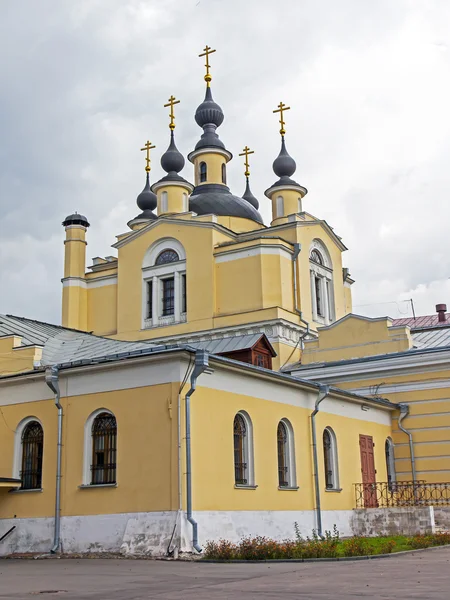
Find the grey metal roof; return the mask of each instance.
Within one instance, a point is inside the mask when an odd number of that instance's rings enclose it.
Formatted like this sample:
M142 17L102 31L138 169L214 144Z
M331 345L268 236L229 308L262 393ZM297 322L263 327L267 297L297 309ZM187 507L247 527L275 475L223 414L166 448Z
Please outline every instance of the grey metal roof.
M414 344L417 348L434 348L450 346L450 327L440 327L442 328L430 329L416 332L411 331Z
M222 216L233 216L250 219L259 223L263 224L262 218L258 211L247 201L230 193L228 186L217 184L203 184L195 188L189 200L190 209L200 215L207 214L212 214Z
M22 337L21 346L39 345L43 345L49 338L54 336L65 329L59 326L47 323L10 315L0 315L0 337L15 335Z
M215 340L209 340L193 342L189 342L189 346L196 349L205 350L212 354L219 354L237 351L252 348L259 340L263 335L260 333L224 338Z

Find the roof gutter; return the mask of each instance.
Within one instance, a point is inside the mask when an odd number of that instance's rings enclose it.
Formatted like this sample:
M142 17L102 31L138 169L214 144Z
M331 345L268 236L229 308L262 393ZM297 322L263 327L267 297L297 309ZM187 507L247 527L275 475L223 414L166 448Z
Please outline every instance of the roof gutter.
M191 443L191 414L190 401L191 397L196 390L197 380L200 375L209 367L209 356L207 352L202 350L197 350L195 356L195 365L191 377L191 386L185 397L186 443L186 489L187 517L188 522L192 525L192 545L195 550L200 553L202 549L198 542L198 524L192 516L192 476Z
M317 532L320 538L324 539L322 528L321 501L320 490L318 467L317 447L316 428L315 418L317 413L319 412L319 404L328 396L330 389L328 385L321 385L319 388L319 392L315 404L314 410L311 414L311 423L312 445L314 469L314 484L315 490L316 510Z
M57 440L57 454L56 477L55 519L54 522L54 541L51 549L51 553L57 553L60 549L61 544L60 533L61 507L61 468L62 446L63 407L60 403L59 369L56 365L47 369L45 373L45 379L46 383L55 395L55 405L58 411Z

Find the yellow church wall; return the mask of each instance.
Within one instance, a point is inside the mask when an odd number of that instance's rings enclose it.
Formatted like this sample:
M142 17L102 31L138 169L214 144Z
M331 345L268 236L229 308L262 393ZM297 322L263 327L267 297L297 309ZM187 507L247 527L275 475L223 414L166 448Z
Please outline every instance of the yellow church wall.
M38 362L42 356L42 348L38 346L25 347L21 346L21 338L17 336L7 336L0 339L0 375L12 374L26 371L33 370L35 362Z
M280 190L276 191L271 195L272 209L272 226L286 221L283 217L301 212L301 194L295 190L285 189L287 190ZM283 199L283 215L278 215L277 213L276 200L280 195Z
M116 333L117 327L117 284L95 287L87 290L87 331L95 331L95 335L103 335L107 336Z
M187 205L188 189L175 185L166 185L168 186L158 187L157 192L157 214L160 215L174 213L182 213L187 212L188 208ZM162 201L163 192L167 194L167 210L163 210ZM186 196L186 200L184 200L184 195Z
M280 387L278 394L273 393L273 400L264 400L256 395L256 383L253 397L239 392L239 387L235 393L201 387L205 379L200 379L196 393L192 401L192 437L194 501L194 510L313 510L315 505L311 445L310 416L316 394L312 394L311 409L282 402L285 391ZM321 411L316 418L321 495L324 510L350 510L355 507L354 484L361 481L361 467L359 441L359 434L372 435L375 443L375 465L378 480L386 480L386 467L384 453L384 445L387 437L392 435L388 417L385 424L337 415ZM244 411L251 417L253 433L254 463L256 489L236 488L234 484L233 440L233 420L238 411ZM278 475L276 433L278 423L283 418L289 420L294 431L296 467L298 490L278 490ZM322 445L322 432L326 426L332 427L336 435L338 448L340 492L326 492L325 487ZM361 407L356 405L354 409L355 414L361 413ZM298 390L298 396L302 398L302 392Z
M351 287L349 285L345 285L345 282L344 284L344 315L352 312L353 308Z
M302 359L303 364L341 360L405 351L412 347L412 342L408 327L390 327L390 322L388 318L374 320L367 318L349 315L339 323L326 327L318 328L319 337L315 340L306 341Z
M61 515L86 515L173 510L178 508L177 402L179 382L129 389L65 397L60 398L64 413L63 428L62 483L61 494ZM0 501L0 518L25 517L51 517L54 513L56 465L57 413L53 399L2 406L3 418L0 422L0 475L11 478L14 452L14 430L24 418L34 416L41 422L44 432L43 470L42 491L22 491L4 494ZM92 487L82 489L85 424L92 412L102 407L114 413L117 421L117 487ZM61 383L62 390L66 387L63 379Z
M194 171L195 185L197 186L214 183L215 184L223 184L222 177L222 165L226 164L227 160L222 154L216 153L212 150L208 148L207 152L197 155L194 159ZM200 182L199 173L199 166L201 162L205 162L207 166L207 178L205 182Z
M65 252L64 263L64 277L76 277L83 278L85 273L86 241L86 228L81 226L72 225L67 227L66 228Z
M236 217L222 216L217 216L217 222L221 225L234 232L239 233L248 232L257 230L264 229L264 225L248 219Z
M62 295L62 326L85 331L87 330L87 291L85 287L80 285L64 285Z

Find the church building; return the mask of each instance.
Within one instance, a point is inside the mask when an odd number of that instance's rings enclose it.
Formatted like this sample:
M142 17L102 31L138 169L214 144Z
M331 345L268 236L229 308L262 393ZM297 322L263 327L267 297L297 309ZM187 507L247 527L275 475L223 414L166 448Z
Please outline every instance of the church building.
M342 535L358 533L354 484L392 480L395 472L392 423L401 422L402 410L397 403L372 390L370 381L356 390L314 364L335 358L335 331L342 332L340 347L349 347L357 317L352 314L351 286L353 281L341 258L347 247L327 222L305 211L307 189L296 181L296 163L287 150L285 117L289 107L281 102L273 112L280 117L280 148L267 181L266 200L258 199L251 193L249 159L253 151L243 148L246 183L243 196L233 195L226 183L232 155L217 133L225 118L222 109L212 97L210 56L215 51L207 46L200 56L206 57L205 94L194 115L202 132L187 157L191 165L181 176L186 160L176 147L174 110L179 101L172 96L164 106L169 111L168 147L159 160L166 176L151 182L151 141L145 142L145 184L136 201L139 211L113 243L114 256L96 257L86 270L89 220L76 212L64 218L64 275L62 281L62 327L11 315L0 315L0 555L16 552L121 552L127 554L173 554L183 551L200 552L207 539L238 539L244 535L264 535L280 539L293 537L295 521L304 535L338 527ZM373 334L357 330L357 335L381 336L395 353L412 339L408 327L392 328L385 321ZM265 225L259 212L260 201L271 202L272 222ZM365 507L376 508L376 500L369 491L364 497ZM353 350L346 349L341 357L354 358Z

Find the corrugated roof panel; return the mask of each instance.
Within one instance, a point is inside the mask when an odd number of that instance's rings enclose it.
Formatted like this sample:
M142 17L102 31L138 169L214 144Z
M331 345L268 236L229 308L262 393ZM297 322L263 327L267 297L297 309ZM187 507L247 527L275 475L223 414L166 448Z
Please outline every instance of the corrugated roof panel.
M416 333L412 332L412 337L415 344L420 348L430 348L443 347L450 346L450 328L443 328L439 329L433 329L422 331Z
M251 334L240 336L226 337L221 339L189 342L189 346L199 349L206 350L212 354L218 354L243 350L252 348L262 336L261 332L255 334Z

